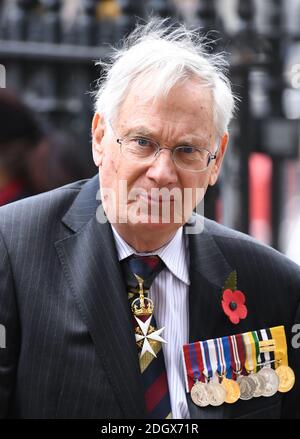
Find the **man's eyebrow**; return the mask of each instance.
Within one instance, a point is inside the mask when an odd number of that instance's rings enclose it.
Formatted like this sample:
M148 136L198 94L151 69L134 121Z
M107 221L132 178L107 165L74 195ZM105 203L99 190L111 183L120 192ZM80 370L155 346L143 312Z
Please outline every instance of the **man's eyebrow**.
M146 127L144 126L135 126L137 127L128 128L127 131L124 132L124 136L127 137L131 135L135 135L150 136L155 137L155 133Z
M175 142L173 146L187 145L196 146L208 146L209 144L208 137L199 135L194 135L190 134L183 135L179 141ZM134 135L138 135L148 137L155 139L158 139L159 137L158 133L155 132L143 125L139 125L128 129L124 133L124 137L126 137Z

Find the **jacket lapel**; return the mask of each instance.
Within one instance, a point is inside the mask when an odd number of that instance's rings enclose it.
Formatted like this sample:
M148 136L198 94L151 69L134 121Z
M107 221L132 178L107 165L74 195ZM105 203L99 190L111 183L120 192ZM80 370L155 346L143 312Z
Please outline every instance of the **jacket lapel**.
M99 188L98 175L86 184L63 219L63 222L73 233L55 244L64 273L82 316L89 330L95 346L119 403L126 418L138 418L144 416L144 402L137 354L125 284L123 280L110 225L108 223L100 224L97 220L96 215L103 215L102 207L96 199L96 195Z
M234 269L228 263L209 231L204 227L202 233L189 235L190 267L190 280L191 282L189 296L190 329L189 336L190 342L198 341L221 336L228 319L224 314L221 304L222 289L224 285L225 280ZM228 324L228 329L232 327Z
M225 281L228 276L233 270L220 250L213 237L204 226L202 233L189 235L190 269L189 312L189 343L200 341L222 336L230 332L231 328L227 318L224 314L221 304L222 289ZM187 396L189 409L191 418L197 419L218 418L223 418L224 403L221 407L213 407L199 408L192 402L189 393Z

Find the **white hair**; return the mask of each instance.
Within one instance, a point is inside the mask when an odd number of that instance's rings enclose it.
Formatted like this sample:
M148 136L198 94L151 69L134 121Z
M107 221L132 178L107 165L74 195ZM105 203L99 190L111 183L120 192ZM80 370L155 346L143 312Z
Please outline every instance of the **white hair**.
M116 116L130 89L133 85L142 80L145 88L151 91L151 96L167 95L173 86L190 78L198 78L201 84L208 87L212 90L214 117L214 123L217 135L221 136L228 128L229 123L233 115L235 103L229 80L224 73L228 67L223 53L213 54L207 52L207 44L197 30L189 30L184 25L174 26L166 19L153 18L145 25L138 24L134 30L122 43L122 47L114 50L109 62L104 62L100 60L97 64L101 66L103 71L98 83L98 89L95 93L95 110L108 120L113 120Z

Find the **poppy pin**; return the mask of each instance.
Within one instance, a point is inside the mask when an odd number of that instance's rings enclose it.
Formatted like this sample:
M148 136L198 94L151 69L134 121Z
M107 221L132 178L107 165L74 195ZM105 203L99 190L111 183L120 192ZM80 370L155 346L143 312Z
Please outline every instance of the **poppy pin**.
M233 324L238 324L241 319L245 319L248 313L247 308L245 304L245 296L243 292L237 289L237 275L236 271L233 271L226 280L223 288L222 303L222 307L224 312L228 317Z

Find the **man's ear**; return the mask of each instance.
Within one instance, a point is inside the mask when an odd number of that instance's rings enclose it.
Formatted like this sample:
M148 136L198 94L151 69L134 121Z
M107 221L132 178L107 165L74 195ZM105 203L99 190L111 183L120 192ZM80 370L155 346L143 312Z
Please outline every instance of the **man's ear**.
M104 130L105 126L103 117L97 112L94 115L92 123L92 145L93 159L96 166L99 167L102 165L103 153L103 146L102 141L104 134Z
M228 133L227 132L223 134L223 135L220 142L220 146L218 152L217 151L217 156L213 163L213 168L212 168L209 180L209 185L212 186L216 183L221 169L221 167L227 148L229 137Z

